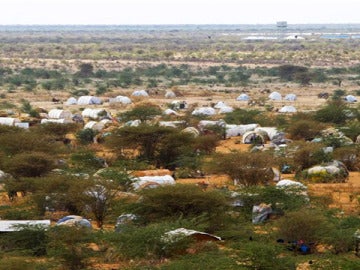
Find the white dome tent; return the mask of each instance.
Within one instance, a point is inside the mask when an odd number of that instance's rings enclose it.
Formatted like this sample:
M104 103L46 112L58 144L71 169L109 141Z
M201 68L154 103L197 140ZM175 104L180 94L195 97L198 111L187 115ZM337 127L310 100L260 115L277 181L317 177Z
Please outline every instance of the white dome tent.
M176 98L176 95L173 91L169 90L165 93L165 98Z
M282 107L279 111L281 113L293 113L297 112L296 108L293 106L286 106Z
M108 116L108 112L104 109L95 109L87 108L83 110L81 114L82 114L82 117L87 118L97 119L101 117L102 116Z
M48 117L51 119L71 119L72 117L72 113L70 111L57 109L53 109L48 112Z
M269 95L269 99L274 100L281 100L282 98L281 94L277 92L273 92Z
M177 115L179 114L175 111L171 109L166 109L164 112L165 115Z
M229 106L223 106L225 107L221 107L219 110L219 114L230 113L234 111L235 110L231 107Z
M16 123L20 123L21 121L17 118L4 117L0 117L0 125L15 126Z
M73 97L70 97L70 99L69 97L65 103L65 105L76 105L77 103L77 99Z
M84 129L91 129L96 131L100 131L104 128L105 124L103 122L89 121L84 127Z
M234 125L226 124L225 128L226 132L226 138L241 136L250 131L252 131L260 125L256 124L252 124L238 125Z
M147 90L137 90L133 92L132 95L132 96L143 97L149 97L149 94L145 91Z
M120 96L116 96L116 97L109 100L110 103L118 103L127 104L131 104L132 102L130 98L126 96L124 96L118 95Z
M102 104L102 102L100 98L93 96L83 96L79 97L79 98L77 102L78 105L95 105Z
M192 113L192 115L206 115L211 116L216 114L216 112L214 108L208 107L203 107L195 109Z
M292 94L287 94L284 99L288 101L294 101L298 98L297 97L296 95L291 93Z
M238 101L249 101L250 99L250 97L246 94L242 93L244 94L239 95L236 99Z
M352 102L357 102L357 100L355 96L351 95L348 95L344 97L344 100L347 102L354 103Z
M219 109L223 107L227 107L228 106L224 103L226 102L220 101L214 106L214 108Z
M134 179L133 186L135 190L141 189L144 188L152 188L164 185L175 185L176 183L174 179L171 175L166 175L162 176L148 176L138 177Z

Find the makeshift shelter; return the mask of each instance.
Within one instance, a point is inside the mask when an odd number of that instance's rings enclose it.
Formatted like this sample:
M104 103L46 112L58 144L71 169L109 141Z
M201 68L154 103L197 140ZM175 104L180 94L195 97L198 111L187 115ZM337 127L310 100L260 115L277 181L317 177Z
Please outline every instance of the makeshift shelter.
M208 107L203 107L195 109L192 113L192 115L204 115L211 116L216 114L216 112L214 108Z
M0 220L0 232L11 232L18 231L22 230L22 227L27 226L34 226L39 227L46 228L50 227L50 220Z
M293 113L297 112L296 108L293 106L284 106L278 111L281 113Z
M248 131L250 132L246 132L242 137L242 143L247 144L254 144L252 143L260 144L264 144L266 140L265 139L262 135L254 131Z
M159 122L159 126L170 127L176 128L177 127L185 124L185 121L181 120L179 121L161 121Z
M29 122L21 122L19 123L15 123L14 126L25 129L28 129L30 126Z
M297 98L298 97L294 94L287 94L284 99L288 101L295 101Z
M133 184L134 189L136 190L144 188L153 188L164 185L174 185L175 183L175 181L173 177L169 175L166 175L162 176L147 176L135 178Z
M97 119L103 117L109 117L109 113L104 109L95 109L87 108L83 110L81 114L82 116L82 117L86 118Z
M348 95L344 97L344 99L345 101L350 103L357 102L357 100L355 96L351 95Z
M281 180L276 184L276 188L277 187L281 188L286 187L284 188L289 187L296 187L304 189L308 188L303 184L299 182L291 180L285 179Z
M226 130L226 138L234 137L237 136L241 136L245 134L247 132L252 131L259 126L257 125L259 124L255 124L237 125L232 125L226 124L225 128Z
M131 120L125 123L124 126L128 126L135 127L139 126L141 124L141 120L137 119L138 120Z
M91 121L89 121L84 127L84 129L91 129L96 131L100 131L104 128L105 124L101 122Z
M281 94L277 92L273 92L269 95L269 99L277 101L281 100L282 98Z
M65 103L65 105L76 105L77 103L77 99L73 97L70 97L70 99L69 97Z
M177 115L179 114L175 111L171 109L166 109L164 112L165 115Z
M345 181L349 175L349 173L346 167L342 162L335 160L334 161L327 163L327 164L314 166L304 171L307 178L321 182L323 178L327 183L329 177L333 179L333 182L345 182Z
M18 118L4 117L0 117L0 125L15 126L16 123L20 123L21 122Z
M118 95L120 96L118 96L114 98L109 99L109 103L116 103L127 104L131 104L132 102L130 98L129 97Z
M184 228L179 228L165 233L162 239L164 242L171 243L176 242L186 237L190 237L197 241L222 241L221 237L207 233L199 231L186 229Z
M169 90L167 92L166 90L165 97L166 98L176 98L176 95L173 91Z
M79 97L79 98L77 102L78 105L97 105L102 104L102 100L100 98L93 96L83 96Z
M137 90L133 92L132 95L132 96L143 97L147 97L150 95L145 91L147 90Z
M218 103L214 105L214 108L217 109L224 108L222 107L226 107L228 106L224 103L226 102L220 101Z
M269 218L269 216L272 212L271 204L268 204L262 203L258 205L254 205L252 211L252 223L254 224L258 224L263 222Z
M234 109L232 107L228 106L223 106L225 107L221 107L219 110L219 114L228 113L230 113L234 111Z
M53 109L48 112L48 117L51 119L71 119L72 117L72 113L70 111L57 109Z
M236 99L238 101L249 101L250 99L250 97L248 95L243 93L244 94L240 94Z
M254 131L262 135L265 139L268 138L270 140L272 140L279 132L276 127L257 127Z
M184 129L183 128L182 132L189 133L193 135L194 137L198 137L200 134L198 130L196 128L192 127L188 127Z
M63 226L68 226L81 227L92 228L91 222L87 219L84 218L80 216L74 215L69 215L62 218L57 221L56 225Z
M138 218L138 216L134 214L122 214L117 218L115 226L115 231L117 232L121 232L125 229L130 225L134 223Z
M72 119L41 119L41 123L40 121L41 124L51 123L66 124L73 123Z

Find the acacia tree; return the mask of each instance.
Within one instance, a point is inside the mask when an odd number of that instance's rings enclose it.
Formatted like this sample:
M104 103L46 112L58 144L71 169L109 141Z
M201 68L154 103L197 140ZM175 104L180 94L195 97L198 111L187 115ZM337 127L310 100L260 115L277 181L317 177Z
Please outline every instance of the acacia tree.
M151 161L155 159L155 154L158 147L163 138L168 135L175 132L174 129L168 127L152 126L144 124L137 127L125 127L118 129L112 133L113 134L106 139L106 145L112 149L117 150L121 152L124 148L129 148L136 149L140 152L139 157L146 160Z
M224 153L218 153L213 156L212 160L205 163L205 168L208 172L215 173L228 174L231 178L235 180L240 184L246 186L250 186L268 182L273 179L274 175L271 169L271 167L275 165L275 161L273 156L269 154L264 153L231 152L233 153L222 154Z
M137 106L133 109L124 113L120 114L120 118L125 121L133 120L137 120L137 119L144 123L144 122L153 118L158 115L161 115L161 111L159 107L155 105L151 104L142 104Z

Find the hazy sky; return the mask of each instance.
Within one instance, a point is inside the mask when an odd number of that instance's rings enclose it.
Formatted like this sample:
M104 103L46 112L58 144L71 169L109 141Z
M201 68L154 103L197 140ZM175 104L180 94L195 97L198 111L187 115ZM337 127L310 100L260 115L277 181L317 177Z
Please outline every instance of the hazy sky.
M302 23L360 23L360 0L229 0L0 0L0 24L247 24L274 23L281 20L286 20L289 24Z

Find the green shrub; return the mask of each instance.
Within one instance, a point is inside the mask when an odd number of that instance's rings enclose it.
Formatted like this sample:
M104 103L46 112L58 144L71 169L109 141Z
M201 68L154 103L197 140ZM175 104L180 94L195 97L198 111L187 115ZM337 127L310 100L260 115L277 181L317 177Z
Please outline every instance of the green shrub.
M302 139L306 140L310 140L320 135L325 126L323 124L316 121L308 120L300 120L291 124L287 130L291 138L292 139L297 140Z
M227 253L223 251L213 251L211 252L206 252L198 254L188 255L182 257L176 260L173 260L166 264L160 267L159 269L164 270L181 270L186 269L199 270L204 269L215 270L244 269L248 269L245 267L240 265L236 258Z
M54 162L52 157L44 153L31 152L33 153L21 153L17 154L10 159L5 161L4 165L4 169L14 177L38 177L44 175L50 171L54 166Z
M277 224L278 230L278 236L286 241L295 241L302 240L306 243L316 242L322 239L323 235L327 233L327 229L328 225L324 217L321 213L308 209L303 209L295 212L290 212L285 214L285 216L278 220Z
M180 218L190 219L193 218L198 218L207 228L207 230L212 231L221 227L224 225L222 219L228 207L227 201L224 195L217 190L205 192L198 187L190 185L179 185L159 187L155 189L150 189L141 191L142 201L132 206L133 212L144 218L144 222L152 222L160 220L176 220Z
M1 237L0 242L1 249L4 250L14 252L14 251L24 255L25 254L36 256L42 256L46 254L46 243L47 245L46 228L39 226L28 226L20 226L18 231L6 234Z
M232 179L237 181L239 185L248 186L257 185L263 183L267 183L272 180L274 176L273 172L271 168L275 163L274 157L270 154L262 153L233 152L228 154L215 154L211 160L205 164L206 170L212 173L217 173L228 174Z
M76 137L79 141L80 143L84 145L88 144L93 143L94 139L98 132L92 129L88 128L84 129L83 129L77 132Z
M91 242L91 234L89 228L84 228L61 226L57 226L50 229L47 234L49 239L47 246L48 255L60 261L65 269L73 270L77 270L84 269L92 264L88 258L92 255L90 250L86 244Z

